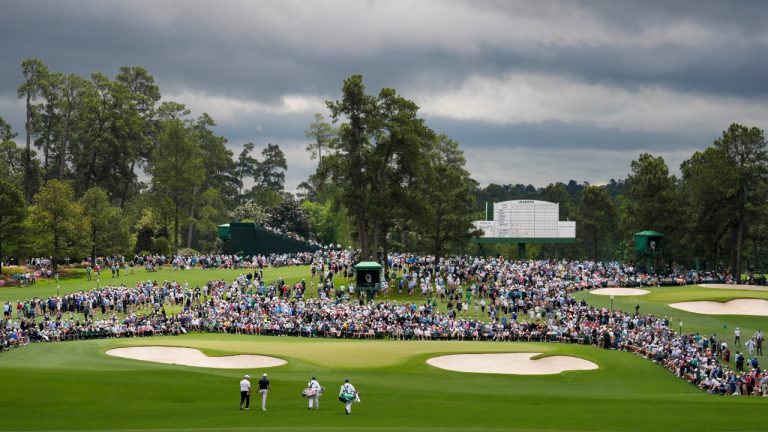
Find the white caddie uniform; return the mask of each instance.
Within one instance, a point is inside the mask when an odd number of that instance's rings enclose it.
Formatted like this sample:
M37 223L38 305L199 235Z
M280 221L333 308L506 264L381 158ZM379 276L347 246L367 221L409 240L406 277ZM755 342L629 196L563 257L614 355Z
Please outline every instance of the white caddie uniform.
M319 409L319 398L321 391L321 387L318 381L313 379L308 382L307 388L315 390L314 396L308 396L309 409Z
M240 405L240 409L244 408L249 409L250 397L251 388L251 384L248 378L245 378L240 381L241 400Z
M342 393L348 393L357 396L357 393L355 388L352 384L347 382L342 385L340 389L339 395L341 396ZM356 398L345 402L345 411L347 414L351 414L351 407Z

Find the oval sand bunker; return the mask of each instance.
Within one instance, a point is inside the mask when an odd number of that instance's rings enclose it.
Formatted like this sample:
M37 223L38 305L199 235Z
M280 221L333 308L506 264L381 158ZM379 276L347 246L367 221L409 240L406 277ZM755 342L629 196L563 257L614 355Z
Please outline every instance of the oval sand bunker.
M280 366L286 364L285 360L272 357L256 355L238 355L215 357L207 356L197 349L178 347L151 346L133 347L117 348L106 351L107 355L131 359L179 365L199 367L228 369L263 368Z
M699 284L699 286L704 288L721 289L737 290L758 291L768 291L768 287L764 286L756 285L748 285L726 284Z
M507 374L524 375L536 375L557 374L565 371L578 370L593 370L599 368L596 364L583 359L567 356L551 356L536 360L530 359L541 353L494 353L492 354L464 354L440 356L428 359L427 363L438 368L462 372Z
M628 296L635 296L644 295L649 293L649 291L643 289L631 288L602 288L598 289L594 289L590 291L591 294L600 295Z
M670 307L694 313L714 315L740 315L763 316L768 316L768 301L757 299L735 299L724 303L711 301L704 301L684 302L669 304Z

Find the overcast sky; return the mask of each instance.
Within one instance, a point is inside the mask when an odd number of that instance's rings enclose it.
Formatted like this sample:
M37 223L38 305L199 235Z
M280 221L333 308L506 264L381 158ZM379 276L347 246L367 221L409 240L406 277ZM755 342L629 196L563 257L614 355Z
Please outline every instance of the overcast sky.
M304 132L316 112L327 114L324 101L339 99L343 80L352 74L362 74L369 94L389 86L418 104L430 127L461 142L472 176L482 184L531 183L538 186L572 179L597 183L627 177L631 161L644 151L663 156L674 172L695 151L708 147L733 121L765 129L768 123L768 2L646 1L631 2L601 1L306 1L71 1L3 0L0 8L0 113L22 136L24 109L15 92L22 79L19 65L25 57L37 57L55 71L88 75L96 70L113 77L121 65L143 66L156 78L164 98L186 104L195 116L208 111L236 155L247 141L255 142L259 150L269 142L279 144L288 157L286 188L292 190L309 175L316 163L306 154Z

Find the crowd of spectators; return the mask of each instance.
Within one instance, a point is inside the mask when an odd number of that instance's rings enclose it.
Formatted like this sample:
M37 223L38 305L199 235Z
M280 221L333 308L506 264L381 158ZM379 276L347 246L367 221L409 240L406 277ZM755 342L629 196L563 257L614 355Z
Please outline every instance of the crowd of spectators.
M206 269L247 269L296 265L305 265L311 263L315 258L314 254L307 252L299 252L301 253L261 255L213 254L190 254L170 256L160 255L149 255L145 256L135 255L130 262L134 265L145 268L150 271L169 264L174 270L188 270L197 268Z
M313 265L310 286L303 280L290 286L281 280L266 284L257 268L259 259L241 267L245 271L233 281L213 280L199 288L173 282L142 282L133 287L107 287L49 298L6 304L0 338L4 349L35 341L53 341L107 337L128 337L204 332L303 337L417 339L560 342L596 345L602 348L631 351L652 360L699 387L716 394L768 395L768 374L760 369L756 356L748 360L746 371L730 370L730 351L721 339L675 333L668 318L592 306L571 296L575 291L600 287L657 286L673 281L678 284L726 281L725 275L679 271L660 276L642 273L633 267L619 264L581 261L514 261L466 257L443 260L409 255L392 255L388 261L393 286L402 291L416 286L424 297L412 296L406 301L382 300L376 301L353 297L355 291L333 281L335 275L351 276L353 262L347 252L330 256L306 255L299 260ZM171 304L180 312L168 314L164 308ZM202 256L193 267L207 258Z

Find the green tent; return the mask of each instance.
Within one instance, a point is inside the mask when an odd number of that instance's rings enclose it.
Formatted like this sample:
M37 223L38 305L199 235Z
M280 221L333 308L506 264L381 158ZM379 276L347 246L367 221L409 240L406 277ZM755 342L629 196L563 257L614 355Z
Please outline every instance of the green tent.
M358 263L354 267L356 274L356 289L359 291L367 291L372 293L381 289L381 283L380 285L383 266L377 262L366 261Z
M637 253L645 255L659 255L662 251L662 241L664 237L664 234L650 230L645 230L634 234L635 245Z

